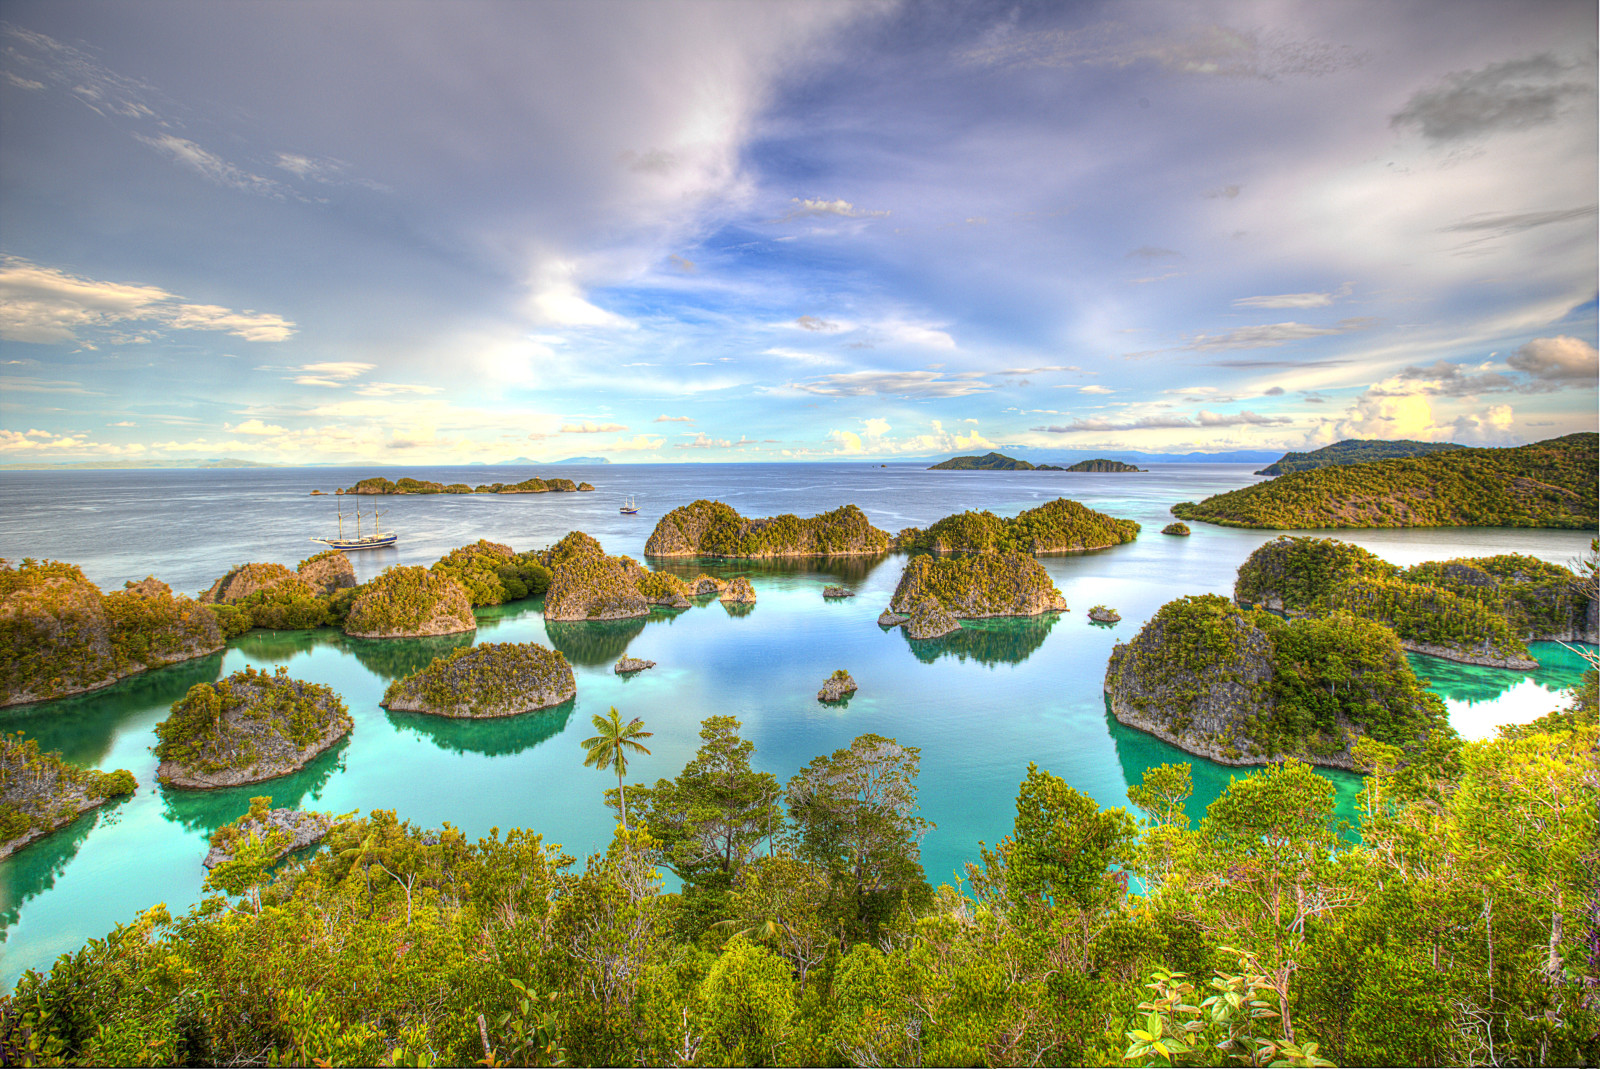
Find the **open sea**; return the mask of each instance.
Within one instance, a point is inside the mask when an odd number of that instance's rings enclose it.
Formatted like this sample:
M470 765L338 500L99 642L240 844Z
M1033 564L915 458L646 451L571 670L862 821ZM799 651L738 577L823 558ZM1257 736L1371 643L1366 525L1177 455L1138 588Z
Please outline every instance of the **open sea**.
M723 500L748 516L819 513L852 502L890 533L969 508L1011 515L1061 495L1144 526L1136 542L1105 551L1042 558L1070 610L1038 619L970 622L947 638L918 643L876 625L903 568L903 557L786 564L670 562L674 572L748 576L759 596L752 611L735 614L716 602L625 623L546 625L534 600L479 611L476 634L423 640L349 640L337 632L252 632L210 657L144 674L90 694L0 712L0 731L23 731L82 766L133 771L140 790L0 862L0 990L158 902L178 913L200 900L209 833L246 811L251 796L337 813L385 808L425 827L449 821L474 838L494 827L528 826L580 858L609 842L613 821L601 798L614 776L583 767L580 742L609 707L645 721L653 754L630 762L631 782L675 776L695 751L703 717L735 715L756 747L754 765L785 781L809 761L871 731L920 748L922 814L936 825L922 845L929 880L950 883L962 865L1010 831L1017 787L1031 760L1107 806L1127 806L1126 791L1152 765L1187 760L1194 765L1196 819L1236 774L1115 723L1100 691L1112 644L1132 637L1166 600L1206 592L1230 595L1238 565L1274 533L1194 525L1191 538L1161 536L1171 505L1259 481L1248 464L1156 464L1148 474L926 471L923 464L728 464L724 465L21 471L0 472L0 557L69 560L106 591L151 574L192 596L238 563L273 560L291 567L320 548L306 539L334 534L336 497L311 497L374 474L479 483L558 475L595 484L595 493L354 498L400 535L395 548L351 555L362 581L395 564L429 565L451 549L483 537L524 550L542 548L577 529L636 559L662 513L702 497ZM155 781L154 727L193 683L213 681L244 666L287 665L291 676L330 685L346 700L356 725L345 741L297 774L258 785L210 792L167 791ZM463 722L385 711L377 705L387 684L458 644L535 641L564 651L577 676L577 698L561 707L500 720ZM1453 724L1466 738L1490 737L1498 724L1529 721L1561 705L1583 663L1556 643L1538 643L1532 672L1471 667L1414 655L1412 665L1448 703ZM1327 532L1399 564L1516 551L1564 564L1586 551L1592 532L1484 528ZM814 694L834 668L848 668L861 689L843 706L821 706ZM1331 771L1343 817L1353 819L1358 777ZM626 680L611 670L624 652L659 664ZM1100 602L1122 613L1118 626L1091 625L1085 611ZM820 591L833 583L856 590L856 598L825 602ZM617 512L625 496L637 498L637 517Z

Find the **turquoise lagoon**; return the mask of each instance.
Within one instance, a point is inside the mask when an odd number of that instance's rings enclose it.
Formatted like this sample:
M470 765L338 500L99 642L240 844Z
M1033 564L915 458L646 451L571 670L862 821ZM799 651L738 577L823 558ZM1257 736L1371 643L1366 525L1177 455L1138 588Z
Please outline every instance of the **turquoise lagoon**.
M922 813L936 825L922 845L929 879L943 883L1010 828L1017 785L1031 760L1110 807L1154 764L1191 760L1197 786L1190 813L1197 818L1238 771L1209 763L1118 724L1106 712L1100 684L1113 643L1130 637L1165 601L1191 593L1229 593L1237 565L1272 534L1195 525L1191 538L1160 536L1170 504L1256 481L1246 465L1168 465L1145 475L926 472L921 466L845 464L560 468L555 473L595 483L597 493L379 499L400 546L355 559L363 579L392 564L425 564L480 535L530 550L580 528L599 538L609 552L639 556L656 517L699 496L723 499L747 515L817 512L853 501L891 532L970 507L1010 514L1060 495L1145 525L1138 541L1112 550L1043 559L1071 609L1038 619L976 622L943 639L917 643L875 624L899 577L902 557L770 565L664 562L674 572L748 576L759 596L753 609L736 613L713 601L620 624L546 624L537 600L479 611L476 634L427 640L357 640L333 632L251 632L215 656L146 674L95 693L0 713L0 729L26 732L80 765L133 770L139 792L0 862L0 987L160 901L177 912L199 901L208 834L246 809L251 795L339 813L383 807L424 826L451 822L473 837L513 825L533 828L579 857L604 847L612 825L601 795L612 778L581 766L591 716L613 707L646 720L652 753L629 766L635 782L674 776L696 749L703 717L734 715L756 747L755 764L785 780L811 759L872 731L920 748ZM261 471L8 473L0 485L0 541L6 556L70 559L106 590L151 572L190 593L247 559L293 563L316 548L303 540L330 525L335 503L306 493L348 484L371 470L267 469ZM347 740L299 773L263 785L206 793L168 791L154 782L153 728L190 686L248 666L286 665L293 676L331 685L347 701L356 725ZM387 683L461 643L534 641L563 651L577 673L577 698L554 709L476 724L385 711L377 704ZM1496 724L1529 720L1560 705L1582 662L1557 644L1536 644L1540 669L1524 673L1411 657L1468 738L1488 737ZM1588 533L1497 529L1324 532L1356 542L1397 563L1518 550L1563 563L1586 549ZM445 481L513 481L548 469L475 468L386 471ZM861 690L837 707L818 704L815 691L834 668L848 668ZM658 662L657 668L622 679L611 667L624 652ZM1332 772L1343 816L1352 818L1357 777ZM1085 610L1099 602L1117 608L1124 620L1113 628L1089 623ZM623 494L639 498L639 518L615 512ZM848 585L856 598L823 600L825 585Z

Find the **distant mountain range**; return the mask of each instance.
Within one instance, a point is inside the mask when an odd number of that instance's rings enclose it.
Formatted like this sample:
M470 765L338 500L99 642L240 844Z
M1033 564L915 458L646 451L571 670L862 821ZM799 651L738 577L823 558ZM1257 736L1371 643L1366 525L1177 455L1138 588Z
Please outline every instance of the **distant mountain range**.
M53 470L140 469L206 469L229 468L260 468L283 467L287 465L262 463L229 458L204 460L136 460L16 463L0 465L0 470Z
M552 464L611 464L610 460L603 457L585 457L577 456L555 461L539 461L524 457L519 457L508 461L498 462L498 466L524 465L533 466L542 466Z

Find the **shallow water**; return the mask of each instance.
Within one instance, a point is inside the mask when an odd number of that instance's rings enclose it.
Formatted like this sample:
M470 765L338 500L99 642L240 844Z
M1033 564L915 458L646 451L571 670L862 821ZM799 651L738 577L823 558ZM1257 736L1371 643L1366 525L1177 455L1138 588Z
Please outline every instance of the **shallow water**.
M0 986L161 901L177 912L199 899L208 834L245 810L252 795L337 813L386 807L423 826L450 821L475 837L494 827L529 826L578 856L603 847L612 827L601 793L615 778L583 767L580 741L609 706L646 721L653 754L630 763L630 781L674 776L696 749L702 718L733 714L756 747L755 765L785 780L811 759L872 731L920 748L922 814L937 824L922 846L928 877L937 884L1010 829L1017 786L1032 760L1106 806L1126 804L1125 790L1156 763L1192 761L1197 819L1235 773L1119 725L1107 714L1100 688L1109 651L1174 596L1230 592L1237 565L1272 534L1195 525L1192 538L1161 537L1170 504L1256 481L1246 465L1171 465L1144 475L925 472L921 467L853 464L563 468L556 473L594 482L597 493L377 499L402 539L395 549L353 557L363 579L393 563L425 564L479 535L533 550L576 528L597 536L609 552L637 555L662 512L702 496L723 499L747 515L812 514L852 501L890 531L972 507L1009 515L1060 494L1145 525L1137 542L1110 550L1042 560L1069 603L1069 612L1032 620L979 622L943 639L917 643L875 624L898 579L902 557L795 566L670 563L675 572L749 576L759 595L753 610L735 614L714 600L629 623L546 625L536 601L480 611L477 634L425 640L357 640L333 632L251 632L216 656L133 678L93 694L0 713L0 730L25 731L80 765L133 770L139 792L0 862ZM371 470L256 469L239 471L6 473L0 479L0 554L72 560L106 590L153 572L179 590L199 591L232 565L255 559L293 563L318 548L303 540L330 527L335 502L306 492L350 484ZM292 676L330 685L347 701L356 725L346 741L297 774L250 787L204 793L168 791L154 783L153 728L190 686L246 666L287 665ZM533 641L562 650L575 667L578 697L555 709L483 723L385 712L377 704L387 683L461 643ZM1577 659L1552 643L1536 646L1537 672L1476 668L1413 655L1468 738L1551 711L1579 672ZM1586 533L1489 529L1333 532L1399 563L1519 550L1564 563L1588 546ZM405 472L442 481L515 481L542 469L464 468ZM822 706L814 694L833 669L848 668L861 688L846 704ZM1343 816L1352 819L1356 777L1332 772ZM624 651L659 666L624 679L610 669ZM1117 608L1124 620L1112 628L1089 623L1084 612L1098 602ZM637 495L642 514L625 518L615 511L623 494ZM825 601L821 588L842 582L859 596Z

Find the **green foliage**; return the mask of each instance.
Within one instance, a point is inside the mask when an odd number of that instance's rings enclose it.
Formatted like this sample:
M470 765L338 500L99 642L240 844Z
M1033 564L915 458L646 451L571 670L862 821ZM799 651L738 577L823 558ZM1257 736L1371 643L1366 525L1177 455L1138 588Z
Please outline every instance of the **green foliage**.
M516 554L511 547L479 539L476 543L453 550L430 567L433 573L455 579L467 592L473 607L497 604L543 594L550 584L550 572L535 553Z
M421 670L389 684L381 704L387 707L416 707L443 715L482 717L502 716L559 703L575 693L573 672L564 655L533 643L489 643L457 648L437 658Z
M1238 569L1234 591L1235 598L1242 604L1263 604L1275 599L1288 611L1306 611L1331 595L1338 586L1355 577L1393 578L1399 569L1359 546L1333 539L1281 536L1258 547Z
M157 590L125 589L104 596L75 565L27 558L17 568L0 558L0 705L39 700L103 686L128 675L215 651L225 644L221 629L212 609L181 596L173 597L162 584Z
M0 847L19 839L35 837L69 823L79 815L115 797L132 794L138 786L128 769L109 772L81 769L64 761L58 752L40 752L37 741L18 733L0 735ZM0 850L0 858L9 855L10 849Z
M1067 552L1110 547L1135 540L1141 527L1134 521L1113 518L1067 498L1059 498L1008 519L986 511L957 513L937 521L928 529L906 528L895 537L894 548L910 553L965 554L1007 553L1033 554Z
M345 620L346 634L383 637L443 633L470 630L476 626L469 596L460 583L446 575L438 575L418 566L392 566L364 586L351 604Z
M570 480L557 477L547 478L530 478L514 484L508 484L499 482L471 487L464 483L444 484L437 482L404 477L396 481L381 477L365 477L341 493L371 495L462 493L540 493L550 491L574 491L580 488Z
M924 901L929 893L920 860L920 841L932 825L918 815L916 779L920 763L920 750L874 734L864 734L829 757L817 757L789 781L784 796L797 833L796 856L826 870L837 892L849 902L842 919L848 932L857 938L876 936L903 897Z
M250 611L238 605L226 605L219 604L210 607L218 622L219 629L224 639L230 639L248 631L254 626Z
M982 456L959 456L931 466L928 470L1034 470L1035 466L1031 463L995 452L991 452Z
M1475 601L1486 609L1505 618L1513 636L1530 640L1565 637L1584 631L1584 619L1592 596L1572 569L1516 553L1480 558L1460 558L1439 562L1427 562L1406 570L1401 576L1408 582L1446 590L1460 598Z
M1136 465L1101 458L1077 462L1063 469L1069 472L1128 473L1143 472Z
M1309 452L1289 452L1271 465L1255 474L1273 476L1326 467L1364 463L1378 460L1422 456L1441 451L1459 450L1466 447L1453 443L1424 442L1412 440L1346 440Z
M895 612L908 613L925 598L957 617L967 618L1006 615L1034 615L1044 611L1066 609L1066 602L1042 565L1030 555L1008 552L946 557L923 554L909 558L889 606Z
M668 512L658 523L645 547L645 556L697 556L739 558L849 554L881 554L889 549L889 535L873 526L862 511L853 504L803 519L790 513L768 518L746 518L722 502L701 499Z
M291 679L282 665L271 674L247 667L214 684L196 684L171 707L170 715L154 728L159 741L154 750L161 762L172 761L186 772L211 774L227 770L244 771L264 756L281 756L283 750L303 751L336 725L348 730L352 722L343 701L327 686Z
M605 718L596 713L591 719L597 734L581 743L586 752L584 766L602 770L615 769L618 781L618 800L621 830L627 830L627 810L622 781L626 773L629 753L634 752L649 755L651 751L637 740L653 736L653 732L644 731L642 719L635 717L624 725L617 710L613 705Z
M1180 536L1189 536L1191 531L1187 524L1180 521L1168 524L1162 529L1161 533L1165 535Z
M1173 507L1174 516L1228 526L1289 529L1365 527L1482 526L1592 529L1597 521L1597 471L1600 467L1600 437L1590 431L1514 448L1465 449L1294 472L1269 481Z

